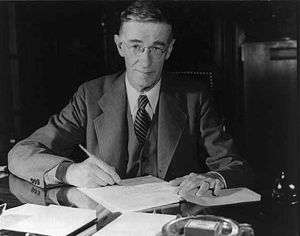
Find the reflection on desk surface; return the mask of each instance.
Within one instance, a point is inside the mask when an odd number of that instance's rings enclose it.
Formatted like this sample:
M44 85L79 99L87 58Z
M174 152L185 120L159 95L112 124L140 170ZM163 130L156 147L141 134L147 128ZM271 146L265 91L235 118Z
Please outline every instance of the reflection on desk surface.
M271 201L271 191L266 190L262 194L262 201L260 202L214 207L205 207L191 203L185 202L162 207L154 210L156 213L180 215L185 216L204 214L210 214L230 218L242 223L248 223L252 225L255 231L255 235L299 235L299 225L298 227L299 217L298 212L299 208L299 204L291 205L276 204ZM20 205L24 203L30 203L42 205L47 205L52 204L83 208L92 209L96 210L97 214L98 222L97 228L100 229L120 215L120 213L113 214L96 202L75 188L76 187L66 186L48 189L41 189L11 174L7 177L0 179L0 202L6 202L9 208Z

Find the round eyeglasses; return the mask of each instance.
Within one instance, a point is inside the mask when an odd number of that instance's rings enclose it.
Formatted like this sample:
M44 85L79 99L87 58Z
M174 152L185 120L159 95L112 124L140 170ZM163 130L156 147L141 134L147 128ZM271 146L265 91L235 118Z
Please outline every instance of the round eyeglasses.
M138 44L136 44L128 45L127 43L123 42L125 46L126 46L129 51L129 52L138 57L142 55L145 52L146 48L147 48L150 55L156 58L160 58L165 52L166 54L167 49L166 48L162 48L157 46L153 46L145 47Z

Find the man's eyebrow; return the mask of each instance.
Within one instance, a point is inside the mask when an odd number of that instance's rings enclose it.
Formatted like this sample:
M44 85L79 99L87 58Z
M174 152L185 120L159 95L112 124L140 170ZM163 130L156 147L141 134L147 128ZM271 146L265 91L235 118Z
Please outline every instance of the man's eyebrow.
M152 44L157 46L161 46L165 47L167 44L161 41L156 41ZM127 41L130 43L138 43L142 44L144 42L138 39L131 39Z
M142 43L142 41L137 39L132 39L127 42L134 43Z

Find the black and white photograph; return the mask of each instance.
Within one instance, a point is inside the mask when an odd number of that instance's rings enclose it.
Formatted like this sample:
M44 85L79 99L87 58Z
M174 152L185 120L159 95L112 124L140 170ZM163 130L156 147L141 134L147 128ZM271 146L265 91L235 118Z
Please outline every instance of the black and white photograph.
M90 236L274 236L300 236L299 213L300 103L299 99L300 79L298 59L300 52L297 46L300 39L300 2L293 0L102 0L0 0L0 236L21 235L32 236L39 235L60 236L69 235Z

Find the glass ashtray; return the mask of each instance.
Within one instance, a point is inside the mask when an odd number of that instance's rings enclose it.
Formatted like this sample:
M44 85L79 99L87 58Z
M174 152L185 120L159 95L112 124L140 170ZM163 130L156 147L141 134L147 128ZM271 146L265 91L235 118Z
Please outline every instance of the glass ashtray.
M185 227L190 220L195 220L204 223L213 222L217 223L218 227L213 230L210 228L211 234L208 235L221 236L254 236L254 231L251 226L251 225L243 223L244 224L240 224L235 221L228 218L221 217L212 215L199 215L195 216L192 216L174 219L164 225L162 229L162 236L185 236Z

